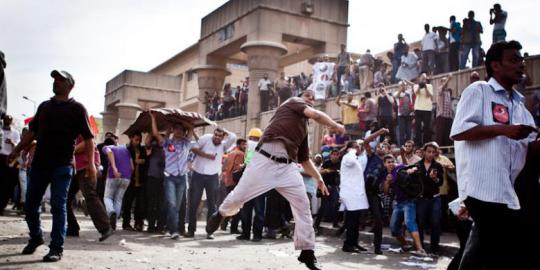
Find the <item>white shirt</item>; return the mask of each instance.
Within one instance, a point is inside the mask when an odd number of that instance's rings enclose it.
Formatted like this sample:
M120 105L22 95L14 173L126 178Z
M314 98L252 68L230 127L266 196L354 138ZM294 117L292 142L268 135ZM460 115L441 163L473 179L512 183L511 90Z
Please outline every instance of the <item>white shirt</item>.
M3 134L3 136L0 136L2 138L1 141L1 145L0 154L3 155L9 155L12 151L14 147L6 142L7 139L11 139L16 146L19 143L20 139L20 135L18 131L12 128L10 129L12 130L6 130L2 129L1 131Z
M474 141L454 141L459 196L461 200L465 200L469 196L482 201L505 204L512 209L520 209L519 201L513 186L516 178L525 165L528 143L535 141L536 133L531 133L527 139L515 140L503 136L499 136L489 139ZM508 93L495 79L491 78L488 82L480 81L473 83L464 90L458 105L451 131L451 136L457 135L478 126L499 125L510 125L523 124L535 127L535 123L532 116L523 103L524 97L515 90L511 98Z
M362 167L356 155L356 149L350 149L346 155L342 159L340 170L341 175L340 194L340 199L345 209L352 211L368 209L369 205L366 193Z
M268 79L261 78L258 83L258 88L259 86L260 91L268 91L269 89L269 85L271 85L271 81Z
M422 51L433 50L437 49L436 48L436 42L438 38L438 37L435 33L430 31L429 33L426 33L421 42L422 47Z
M219 145L215 145L212 140L213 134L206 134L200 137L195 147L197 147L204 152L210 154L217 154L213 160L199 156L195 156L192 166L194 171L200 174L207 175L212 175L220 173L222 168L222 159L224 154L236 141L236 135L233 133L227 133L229 134Z

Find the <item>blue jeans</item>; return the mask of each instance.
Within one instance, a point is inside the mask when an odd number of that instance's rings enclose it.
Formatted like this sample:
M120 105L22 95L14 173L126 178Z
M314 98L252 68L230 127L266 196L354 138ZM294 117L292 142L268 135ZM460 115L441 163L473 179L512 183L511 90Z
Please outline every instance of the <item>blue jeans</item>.
M434 198L422 198L417 200L416 204L418 225L420 238L423 246L424 246L424 229L427 227L431 228L431 232L430 249L431 252L438 252L441 230L441 197L436 197Z
M183 196L186 189L186 175L172 176L164 176L164 188L165 198L167 210L167 228L171 234L179 232L178 228L179 220L179 215L180 207L182 203Z
M192 179L190 183L188 211L189 222L188 229L189 232L196 232L197 212L198 208L201 202L202 196L203 191L206 191L207 207L208 210L207 215L207 221L216 210L216 199L218 187L218 174L212 175L206 175L200 174L194 171L192 175Z
M414 202L410 201L406 201L399 203L394 207L391 218L390 222L390 226L391 230L393 236L397 237L403 235L401 224L402 224L402 218L404 217L407 229L410 233L418 231L418 227L416 221L416 206Z
M470 51L472 50L472 67L475 67L479 65L480 44L463 44L460 64L460 68L463 69L466 67L468 56Z
M51 233L51 242L49 246L51 250L63 251L63 246L66 235L67 213L66 209L69 186L73 175L73 170L72 166L61 166L53 168L33 168L29 171L29 175L26 198L25 208L26 220L30 233L29 233L31 240L43 239L43 233L41 229L40 208L43 196L49 184L51 185L51 196L50 200L52 217L53 221Z
M403 145L406 141L411 139L412 138L411 133L411 128L412 116L398 116L398 130L399 136L398 145Z

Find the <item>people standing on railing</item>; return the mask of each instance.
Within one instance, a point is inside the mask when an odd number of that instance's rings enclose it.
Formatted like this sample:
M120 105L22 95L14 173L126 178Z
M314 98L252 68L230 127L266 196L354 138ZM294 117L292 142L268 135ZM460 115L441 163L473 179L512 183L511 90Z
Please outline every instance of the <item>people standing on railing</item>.
M462 49L461 59L460 64L460 69L465 69L467 62L469 53L472 49L472 67L476 67L480 65L480 52L481 40L480 36L483 32L482 26L480 22L473 19L475 15L474 11L469 11L468 18L463 20L462 39L461 43Z
M435 136L435 141L441 146L448 146L453 144L449 137L454 114L453 110L452 101L452 89L447 86L453 76L449 75L442 79L442 85L439 87L437 95L436 117L435 122L436 129Z
M494 24L493 31L493 43L495 43L499 41L505 41L506 37L507 34L505 30L505 26L507 18L507 12L503 10L502 9L500 4L494 4L493 8L491 9L490 10L490 24Z
M435 31L431 31L429 23L424 25L425 34L421 41L422 49L422 72L429 75L433 75L435 71L436 61L436 54L438 39L438 37Z
M415 52L409 52L409 47L408 45L404 47L402 56L401 57L401 63L396 74L396 79L403 80L407 80L411 81L416 79L419 74L419 59Z
M405 48L407 47L407 43L405 41L402 34L400 34L402 33L398 34L398 42L395 43L393 47L393 56L391 60L390 58L392 65L392 75L391 80L392 84L397 82L396 77L396 75L400 66L401 66L402 56L405 52Z
M456 22L456 18L453 14L451 17L450 15L449 42L449 71L455 71L459 69L460 57L461 35L462 30L461 25L457 20Z

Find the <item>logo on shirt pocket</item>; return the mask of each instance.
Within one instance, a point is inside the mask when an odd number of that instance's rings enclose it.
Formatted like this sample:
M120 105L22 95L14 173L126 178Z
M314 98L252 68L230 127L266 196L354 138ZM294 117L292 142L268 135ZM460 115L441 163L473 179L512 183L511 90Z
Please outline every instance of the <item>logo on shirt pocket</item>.
M510 123L509 118L509 111L507 106L498 103L492 102L492 111L493 121L499 123L504 124L508 124Z

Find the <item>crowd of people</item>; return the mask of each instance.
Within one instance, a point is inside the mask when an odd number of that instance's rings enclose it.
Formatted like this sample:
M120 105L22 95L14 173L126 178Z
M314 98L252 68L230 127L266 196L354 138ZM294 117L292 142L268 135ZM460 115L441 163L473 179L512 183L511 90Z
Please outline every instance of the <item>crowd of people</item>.
M533 251L505 250L501 247L516 247L527 237L537 237L539 194L537 161L540 153L535 118L525 107L522 95L512 87L523 88L525 63L518 41L503 41L505 13L495 4L492 21L503 25L494 29L494 41L486 55L487 81L481 81L478 73L472 71L470 81L454 111L448 75L435 96L429 79L438 65L438 54L423 49L424 71L418 78L400 80L398 92L387 93L384 82L378 82L375 98L368 92L357 101L349 90L338 92L337 103L342 109L342 122L333 121L326 113L313 108L318 90L311 87L320 78L310 79L303 74L296 78L286 78L284 73L273 83L266 73L257 85L261 94L261 111L278 107L267 128L252 128L244 139L220 127L199 137L190 122L172 123L167 130L159 130L155 112L150 111L151 133L132 132L126 145L119 144L116 134L107 131L103 142L96 145L84 106L69 96L76 82L67 71L52 71L54 97L41 104L28 127L20 134L12 128L12 117L4 115L1 134L0 167L2 182L0 209L2 213L10 200L18 207L23 207L31 237L22 254L32 254L44 243L40 217L44 194L48 188L53 223L49 253L42 260L52 262L62 259L65 236L78 237L80 229L75 215L76 199L79 189L84 198L86 209L103 242L113 234L120 218L123 230L163 234L172 240L195 237L203 192L207 208L205 238L212 240L217 229L236 234L239 241L273 239L279 236L294 239L295 248L302 251L297 259L311 269L319 269L315 255L315 236L322 233L322 222L328 222L346 236L341 251L357 253L368 250L358 243L361 227L371 226L373 234L373 253L382 255L383 227L389 226L393 237L401 244L400 251L422 256L439 254L442 229L453 221L458 230L461 247L448 269L509 269L512 264L527 265L534 257ZM236 91L226 84L223 97L207 95L208 117L217 120L246 113L248 78ZM320 151L309 151L307 124L309 118L327 127ZM335 66L338 88L347 86L350 57L343 46ZM455 166L440 147L455 144ZM481 29L470 14L464 29ZM432 139L432 117L436 121L435 140ZM426 24L426 40L435 35ZM461 40L465 46L467 31L463 29ZM427 231L430 236L429 246L424 239ZM413 240L410 244L404 236L408 233ZM358 66L359 73L365 73L364 66ZM434 97L438 102L434 111Z

